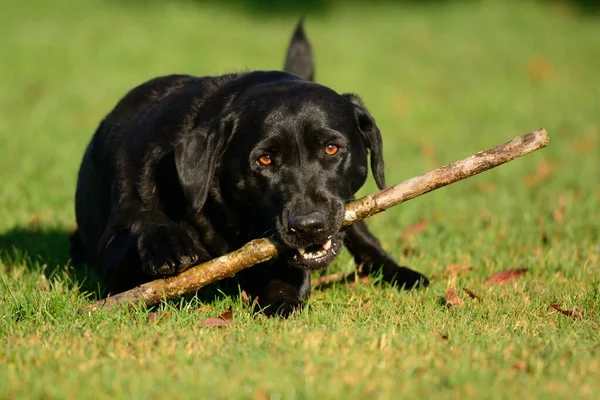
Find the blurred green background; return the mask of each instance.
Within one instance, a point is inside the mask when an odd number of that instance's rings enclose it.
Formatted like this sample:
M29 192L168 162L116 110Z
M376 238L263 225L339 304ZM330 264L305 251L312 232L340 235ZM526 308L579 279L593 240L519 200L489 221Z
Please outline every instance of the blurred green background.
M600 15L597 1L326 1L278 1L4 0L0 5L0 273L0 397L191 397L200 392L209 397L299 398L452 396L485 398L554 396L592 398L600 389L599 325L600 187ZM73 198L77 171L84 149L99 121L128 89L150 78L173 73L204 75L251 69L280 69L293 27L302 14L307 14L305 28L315 51L317 81L338 91L359 93L383 130L388 183L395 183L544 126L552 139L551 147L486 173L421 197L371 219L369 223L388 251L398 260L434 277L430 290L406 293L368 283L316 292L306 311L285 322L254 317L236 298L172 302L157 309L83 317L75 311L93 297L96 282L69 267L67 235L74 229ZM483 295L484 302L469 302L455 313L439 305L447 288L465 286ZM482 284L493 271L524 266L530 270L520 281L497 289ZM198 320L233 306L235 327L222 332L199 327ZM581 321L545 310L552 302L583 312ZM148 325L146 315L167 310L172 314L161 326ZM474 266L470 273L452 277L443 271L451 264ZM330 270L350 272L354 266L345 252ZM361 194L376 190L370 180Z

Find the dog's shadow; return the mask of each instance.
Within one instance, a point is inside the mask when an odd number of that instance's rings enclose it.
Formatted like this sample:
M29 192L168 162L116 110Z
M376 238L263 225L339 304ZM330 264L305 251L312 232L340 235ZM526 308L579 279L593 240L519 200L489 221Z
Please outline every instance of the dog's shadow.
M9 267L16 265L24 265L30 268L37 268L41 265L46 265L45 272L50 274L69 264L69 236L72 234L66 230L47 228L49 229L33 227L31 228L17 227L0 234L0 260Z
M16 227L6 232L0 234L0 261L4 266L4 273L9 275L16 268L25 268L31 271L40 271L47 279L63 279L67 277L70 285L76 287L92 301L102 299L107 293L103 281L93 268L86 265L76 267L72 265L69 253L70 236L74 233L68 229L33 227ZM186 295L184 299L189 300L194 297L202 303L210 303L220 298L231 297L234 302L240 293L230 279L220 284L209 285L194 294ZM182 299L175 299L167 303L179 304Z
M94 294L92 298L99 297L101 284L99 278L87 267L77 269L72 266L69 254L69 238L73 232L66 229L31 226L32 227L16 227L0 235L0 260L4 265L5 273L10 274L14 269L23 267L31 271L41 271L46 278L53 279L67 275L71 284L78 287L83 292Z

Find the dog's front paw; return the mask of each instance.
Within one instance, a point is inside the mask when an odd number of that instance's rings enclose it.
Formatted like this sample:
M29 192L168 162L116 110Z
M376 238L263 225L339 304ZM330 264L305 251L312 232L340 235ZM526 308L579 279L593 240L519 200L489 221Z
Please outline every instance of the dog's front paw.
M399 288L410 289L427 287L429 284L429 279L422 274L407 267L400 266L391 259L387 259L378 263L374 262L370 262L363 266L363 271L373 274L381 273L381 277L383 281Z
M172 223L167 223L155 225L147 226L140 230L137 242L137 247L140 258L142 270L147 274L153 276L164 276L176 274L194 265L204 257L204 252L195 236L195 234L176 224Z
M259 301L257 302L258 310L268 317L276 317L287 318L291 316L296 311L300 312L304 306L304 302L300 301L291 302L271 301L261 301L259 297Z

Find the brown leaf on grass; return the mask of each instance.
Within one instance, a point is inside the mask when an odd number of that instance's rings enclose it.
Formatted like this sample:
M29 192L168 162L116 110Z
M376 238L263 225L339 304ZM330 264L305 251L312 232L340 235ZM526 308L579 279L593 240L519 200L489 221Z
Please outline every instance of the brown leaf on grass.
M154 312L150 313L147 317L147 322L151 324L157 324L159 323L164 319L170 316L172 314L171 313L167 311L162 313Z
M39 225L42 220L42 215L38 213L37 213L30 215L28 219L28 224L31 226L35 226Z
M225 320L221 318L207 318L200 322L200 326L205 327L228 327L233 325L233 321Z
M457 264L452 264L447 266L444 272L444 274L452 276L456 276L464 272L467 272L473 270L473 266L465 266Z
M524 372L528 370L529 368L529 366L527 362L523 360L517 360L513 363L512 368L518 371Z
M551 165L546 161L542 160L538 165L536 172L525 177L525 182L527 186L531 188L537 186L547 180L551 176L552 169Z
M425 230L428 224L425 220L421 220L406 227L402 232L401 236L405 239L411 236L417 235Z
M446 341L449 340L449 335L446 333L435 332L435 336L436 336L441 339Z
M516 269L512 269L500 271L493 274L485 280L484 284L503 284L515 279L519 277L529 270L526 268L518 268Z
M151 312L147 317L147 322L150 323L155 323L157 319L158 315L159 314L155 312Z
M478 299L476 300L482 301L482 298L478 295L476 294L468 288L464 287L463 290L464 291L473 299Z
M230 309L224 312L219 315L219 318L229 321L233 319L233 311L234 310Z
M445 296L445 306L449 308L462 306L463 302L458 295L456 289L454 288L449 288L446 293Z
M526 68L529 76L532 80L540 82L550 79L553 75L553 69L551 63L547 59L537 56L539 57L534 57L528 60Z
M267 391L266 391L262 388L258 388L255 392L253 397L254 399L255 400L269 400L270 398L270 397Z
M560 307L558 303L554 303L549 306L549 309L553 309L557 311L566 316L568 316L577 319L583 319L583 314L579 311L574 308L573 310L566 310Z

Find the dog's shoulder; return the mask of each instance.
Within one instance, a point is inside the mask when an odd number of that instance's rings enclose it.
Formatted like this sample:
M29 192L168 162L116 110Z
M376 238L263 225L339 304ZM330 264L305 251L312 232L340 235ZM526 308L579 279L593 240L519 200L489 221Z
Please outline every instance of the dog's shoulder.
M240 74L229 74L215 77L208 76L206 77L199 77L187 75L172 75L157 77L145 82L130 90L126 94L116 105L108 117L111 120L115 121L128 116L139 112L148 107L155 107L163 102L171 96L178 96L187 95L186 97L192 96L201 99L207 98L221 87L237 77Z

